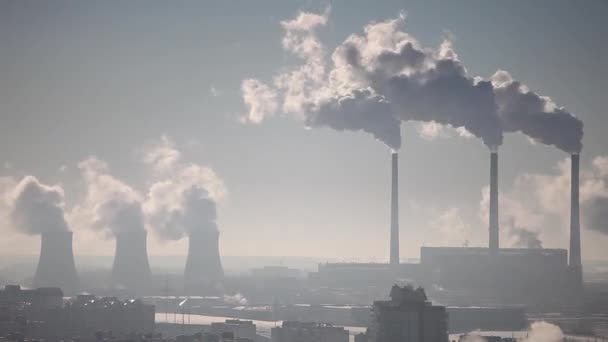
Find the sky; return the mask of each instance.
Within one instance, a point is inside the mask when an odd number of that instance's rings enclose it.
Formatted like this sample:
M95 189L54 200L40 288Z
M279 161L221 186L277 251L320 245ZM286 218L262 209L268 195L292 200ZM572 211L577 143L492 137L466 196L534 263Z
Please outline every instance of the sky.
M489 79L499 68L575 115L585 123L581 169L602 181L601 159L608 145L605 97L608 86L608 69L605 65L608 6L604 1L398 1L63 1L0 1L0 177L18 180L31 174L44 184L62 186L76 255L113 255L113 240L108 234L71 219L69 213L87 201L87 184L78 165L92 156L106 163L108 172L145 198L158 176L143 156L164 141L180 153L182 165L199 165L214 171L226 192L217 198L217 220L222 255L255 256L317 256L351 260L386 260L389 252L390 149L367 134L319 128L306 129L302 122L281 113L258 124L243 122L249 110L243 100L241 81L252 77L269 83L276 73L299 64L281 45L284 32L280 21L294 19L301 11L327 15L327 23L317 34L329 52L353 33L361 34L365 25L405 16L405 30L427 47L437 47L447 35L469 74ZM421 136L421 125L410 122L401 125L400 180L401 257L419 257L419 246L462 245L483 246L487 240L483 190L489 179L489 150L476 138ZM539 184L563 189L563 163L569 155L553 147L532 142L520 133L508 133L500 150L501 213L509 213L538 234L545 247L568 248L568 218L564 214L563 190L553 198L532 192ZM0 254L38 254L38 237L23 235L3 216ZM583 228L583 259L606 259L603 247L608 241L606 235ZM148 248L151 255L184 255L187 251L186 239L165 241L150 233ZM503 245L513 242L503 226Z

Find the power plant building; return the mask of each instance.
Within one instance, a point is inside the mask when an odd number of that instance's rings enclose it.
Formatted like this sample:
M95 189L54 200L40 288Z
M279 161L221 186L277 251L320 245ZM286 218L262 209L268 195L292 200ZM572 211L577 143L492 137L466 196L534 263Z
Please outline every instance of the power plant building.
M275 327L271 329L271 341L274 342L349 342L349 331L344 329L343 327L338 327L327 324L314 323L310 322L284 321L281 327Z
M398 214L394 213L398 199L396 192L396 155L393 154L391 164L391 226L390 261L386 264L328 263L319 265L318 272L311 274L311 279L323 286L349 287L354 288L363 286L380 288L398 279L406 279L410 282L427 287L434 298L440 298L442 303L459 306L484 305L524 304L533 307L548 309L558 309L564 305L569 293L582 293L582 275L580 237L579 198L579 158L577 154L572 155L570 253L565 249L548 249L500 248L499 240L498 185L498 154L493 151L490 155L490 194L488 240L488 247L421 247L420 252L420 263L396 264L395 257L398 253L398 227L396 233Z

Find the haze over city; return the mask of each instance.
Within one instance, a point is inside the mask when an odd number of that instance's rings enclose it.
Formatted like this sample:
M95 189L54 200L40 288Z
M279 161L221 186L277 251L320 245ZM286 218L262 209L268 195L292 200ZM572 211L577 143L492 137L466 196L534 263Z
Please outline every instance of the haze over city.
M517 342L595 341L608 339L608 143L605 98L608 76L605 65L608 5L602 1L283 1L149 1L0 0L0 342Z

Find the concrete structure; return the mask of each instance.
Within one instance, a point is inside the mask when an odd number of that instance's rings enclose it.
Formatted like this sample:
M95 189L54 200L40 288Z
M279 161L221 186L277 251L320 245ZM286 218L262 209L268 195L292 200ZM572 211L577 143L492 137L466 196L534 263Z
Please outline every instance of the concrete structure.
M41 234L41 249L40 256L36 272L33 281L33 287L58 287L67 293L75 293L79 288L79 282L75 265L72 246L72 232L67 231L63 232L50 232Z
M525 310L523 306L505 306L503 307L447 307L448 319L448 329L449 333L464 333L474 331L519 331L524 330L528 327L528 323Z
M390 237L390 263L393 267L399 264L400 260L399 241L399 198L398 191L399 193L398 180L398 153L392 153L392 164L391 171L392 169L391 188L391 216L390 220L391 224Z
M209 332L216 335L221 336L226 333L231 333L235 341L236 340L247 339L252 341L256 341L256 326L253 322L249 321L233 320L227 320L223 323L212 323L210 327Z
M500 249L494 254L489 248L435 247L421 247L421 266L424 270L426 283L441 285L446 293L457 291L469 298L469 302L447 301L450 305L478 305L523 304L534 306L558 308L568 292L567 284L568 276L567 251L563 249L518 249L506 248ZM441 298L441 302L446 302L445 298Z
M205 294L213 294L218 292L219 286L222 283L224 275L219 253L219 232L216 230L203 230L191 232L189 236L189 247L187 260L184 273L184 284L186 293L194 295Z
M342 327L337 327L327 324L323 324L307 322L288 321L284 321L281 327L275 327L271 329L271 341L274 342L349 342L349 332Z
M496 254L499 248L499 224L498 201L498 156L497 152L492 152L490 160L490 192L489 215L489 243L488 245L491 253Z
M574 290L580 292L582 289L582 271L581 254L580 221L579 194L579 155L574 153L571 157L571 196L570 247L569 265L571 276L571 282Z
M391 300L374 302L372 309L372 320L368 332L369 341L374 342L445 342L449 340L447 332L447 316L445 307L432 305L427 300L426 294L422 288L415 289L410 286L400 287L394 284L390 294Z
M116 234L116 246L115 255L112 272L112 282L115 287L139 291L144 291L150 286L151 275L147 253L146 237L147 237L146 231L130 231L126 232L121 232Z

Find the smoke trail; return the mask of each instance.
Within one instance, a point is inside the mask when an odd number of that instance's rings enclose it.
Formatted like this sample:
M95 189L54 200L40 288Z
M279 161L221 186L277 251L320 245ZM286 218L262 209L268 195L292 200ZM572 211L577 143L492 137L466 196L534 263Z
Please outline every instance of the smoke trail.
M193 231L206 230L217 230L217 223L216 200L224 196L225 192L223 183L212 169L200 165L181 162L181 155L168 137L164 137L159 143L151 147L144 157L144 161L152 167L157 173L158 178L150 187L144 206L144 211L149 224L161 238L169 240L179 240ZM149 158L154 155L169 155L177 156L170 164L158 162L167 158Z
M455 207L451 207L432 219L429 226L440 234L443 243L447 245L454 245L459 246L462 244L466 244L471 237L472 226L464 220L460 209Z
M583 123L572 114L554 103L551 98L539 95L531 91L523 84L514 80L507 71L499 70L491 77L503 127L506 132L520 132L541 143L554 146L568 153L578 153L582 150Z
M363 131L370 134L393 149L399 149L401 144L400 121L393 116L389 104L384 97L379 95L371 87L348 84L340 85L331 81L331 75L327 72L324 47L316 35L316 29L327 24L329 12L328 8L323 14L301 13L294 19L280 22L285 32L282 42L283 48L303 61L301 66L278 74L274 77L272 86L255 79L247 79L242 82L243 99L249 110L243 121L259 123L279 109L301 121L308 127L328 127L338 131Z
M223 298L225 303L232 305L236 305L240 306L247 305L248 301L246 297L240 293L236 293L236 294L232 296L228 295L224 295Z
M448 137L453 134L441 134L445 128L454 128L459 136L468 137L472 135L479 138L493 151L503 143L503 132L522 132L532 139L574 153L582 149L582 122L564 109L556 106L551 99L532 92L519 82L513 80L507 72L500 70L487 80L469 75L453 49L451 41L447 36L437 49L424 47L414 37L404 31L405 16L366 25L362 34L352 34L331 53L331 64L326 61L325 50L316 33L317 29L327 25L329 10L322 14L301 13L294 19L281 22L284 31L283 48L304 61L299 67L279 72L270 85L255 79L247 79L242 82L243 100L250 110L243 121L259 123L279 110L292 115L309 127L328 127L340 131L365 131L396 151L401 145L400 121L415 121L423 124L419 131L424 138Z
M511 190L499 192L500 220L500 225L504 234L504 240L515 246L531 246L538 245L535 240L539 239L540 232L549 227L561 226L563 242L567 241L568 226L570 218L570 162L569 158L558 162L553 172L546 174L522 174L517 177ZM608 235L608 156L598 156L593 158L590 166L581 165L580 180L580 192L581 226L585 229ZM479 219L487 224L487 220L489 200L489 192L486 186L482 191L482 198L480 202ZM529 232L513 230L509 227L524 228ZM545 240L549 240L552 235L546 235Z
M516 219L514 216L510 216L508 224L503 228L507 231L508 238L507 242L509 246L517 248L539 249L543 248L542 246L542 242L540 239L539 232L523 227L518 226L516 223Z
M87 190L83 205L74 207L71 217L79 222L96 230L108 232L114 235L121 232L138 231L144 231L144 220L141 202L141 196L131 187L110 175L107 163L92 156L77 164L83 175Z
M424 48L415 38L402 30L405 20L404 15L398 18L378 23L368 24L364 29L364 35L352 35L334 51L333 59L337 67L333 76L343 81L355 79L355 83L370 86L389 100L396 116L403 121L413 121L432 122L457 128L462 127L483 141L488 147L495 148L502 144L502 131L497 113L493 90L491 83L469 76L447 38L437 49Z
M12 224L18 231L30 235L36 235L49 232L58 232L69 231L68 225L64 216L64 190L58 185L51 186L40 183L36 177L32 176L26 176L17 184L11 193L7 197L10 210L9 216Z
M584 206L583 212L585 220L584 226L589 229L603 234L608 235L608 196L602 195L591 198L587 201Z
M521 339L522 342L559 342L564 341L564 336L562 330L558 326L544 321L532 323L526 338Z

